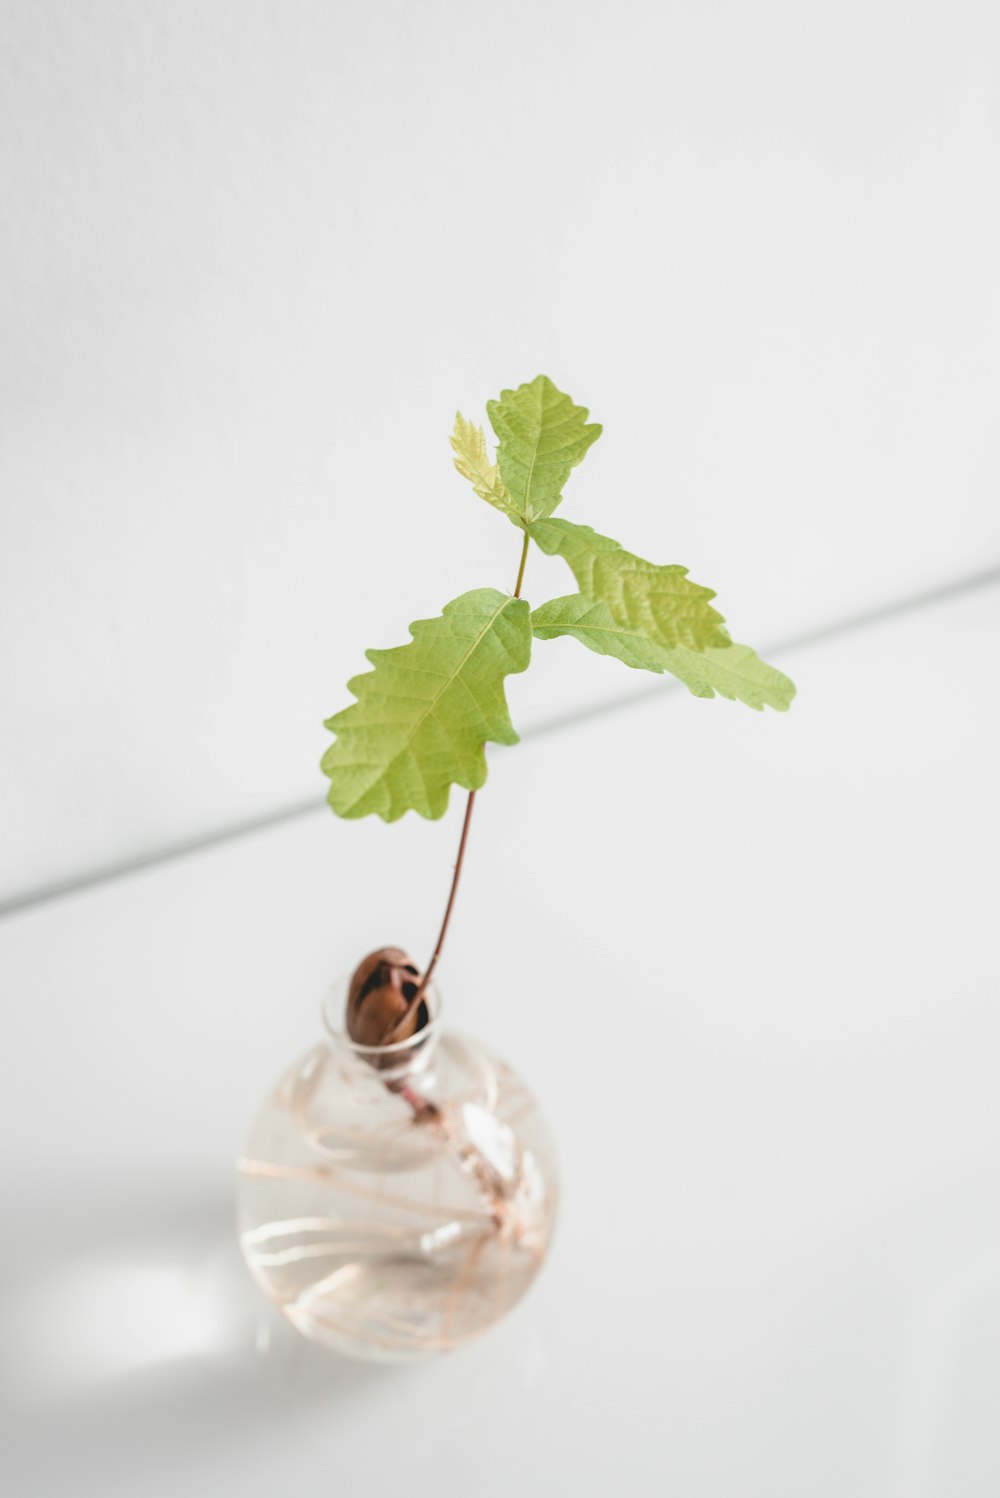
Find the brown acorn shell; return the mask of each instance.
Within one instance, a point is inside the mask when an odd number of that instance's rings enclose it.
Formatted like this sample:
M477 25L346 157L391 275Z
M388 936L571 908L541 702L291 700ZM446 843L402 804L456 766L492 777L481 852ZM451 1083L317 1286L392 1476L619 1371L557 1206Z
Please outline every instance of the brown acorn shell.
M414 1004L421 980L420 970L410 955L398 947L382 947L368 954L358 965L351 978L347 998L346 1026L349 1037L360 1045L375 1047L392 1044L409 1039L427 1023L427 1009L422 999Z

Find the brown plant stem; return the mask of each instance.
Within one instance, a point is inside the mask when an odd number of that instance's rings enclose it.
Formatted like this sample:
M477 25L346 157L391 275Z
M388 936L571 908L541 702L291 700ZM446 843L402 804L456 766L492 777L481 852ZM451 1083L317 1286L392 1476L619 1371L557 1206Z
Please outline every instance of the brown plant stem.
M445 912L435 948L429 963L404 1014L386 1037L385 1043L391 1043L413 1008L419 1003L429 984L442 950L457 892L476 792L472 789L468 795L467 805L462 827L457 857ZM530 540L529 533L525 532L513 598L520 598Z
M456 896L476 793L474 789L468 793L467 803L451 887L441 927L433 954L421 980L412 1003L417 1004L429 984L442 950Z

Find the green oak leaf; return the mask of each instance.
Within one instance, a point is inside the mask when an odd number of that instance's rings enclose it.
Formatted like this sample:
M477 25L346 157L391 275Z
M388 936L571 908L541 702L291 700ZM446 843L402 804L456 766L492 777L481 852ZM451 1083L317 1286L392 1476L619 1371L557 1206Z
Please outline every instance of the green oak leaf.
M779 711L787 710L795 694L794 684L782 673L759 658L751 647L733 642L696 651L683 647L666 647L652 642L646 635L630 627L618 624L605 604L576 593L551 600L534 611L530 618L535 636L543 640L569 634L598 654L612 656L630 667L658 673L669 672L686 685L694 696L708 698L720 695L760 711L767 706Z
M450 784L478 790L486 781L485 740L509 745L519 741L510 721L503 685L506 676L528 668L532 640L528 604L489 588L469 591L447 604L440 616L411 624L412 641L399 647L365 652L375 669L352 679L347 686L358 700L325 722L337 738L323 756L322 769L332 782L327 799L337 815L351 819L374 813L390 823L411 809L432 820L441 817L447 808Z
M582 594L596 602L604 602L617 625L646 637L653 644L697 651L712 646L728 646L731 642L721 614L709 604L715 592L688 579L686 568L676 565L655 565L625 550L618 542L587 527L560 519L546 519L530 523L527 531L545 553L560 556L569 564Z
M502 482L520 517L527 523L551 515L560 501L569 474L601 434L602 426L587 423L588 410L575 405L547 376L541 375L514 390L502 390L499 400L487 402L488 416L498 439L497 463Z
M489 459L483 429L468 421L461 413L456 413L454 432L449 440L454 453L454 464L459 473L470 482L477 495L503 513L517 526L522 526L522 517L507 493L496 467Z

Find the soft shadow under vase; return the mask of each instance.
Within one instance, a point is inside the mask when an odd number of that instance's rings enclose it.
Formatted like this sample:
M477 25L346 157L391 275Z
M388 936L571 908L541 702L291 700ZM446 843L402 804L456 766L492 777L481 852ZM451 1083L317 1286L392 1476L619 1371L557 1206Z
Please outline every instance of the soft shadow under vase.
M374 1360L406 1361L455 1348L489 1330L522 1298L544 1262L556 1219L558 1181L551 1140L535 1100L511 1069L471 1042L443 1029L436 992L428 990L429 1023L411 1039L380 1050L355 1044L340 1027L347 992L345 983L332 990L323 1009L327 1035L295 1063L265 1100L255 1120L240 1168L239 1223L243 1253L255 1280L301 1332L338 1352Z

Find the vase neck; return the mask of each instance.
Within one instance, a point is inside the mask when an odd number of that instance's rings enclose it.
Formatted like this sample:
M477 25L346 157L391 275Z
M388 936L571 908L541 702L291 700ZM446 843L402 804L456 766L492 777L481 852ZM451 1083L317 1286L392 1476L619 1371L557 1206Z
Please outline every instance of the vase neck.
M428 985L421 997L422 1005L426 1006L426 1021L414 1034L406 1039L384 1046L365 1045L355 1041L347 1032L346 1024L349 978L343 978L331 985L322 1002L321 1013L326 1040L332 1051L346 1060L353 1059L373 1068L386 1080L400 1079L425 1069L436 1046L442 1027L440 992L433 984Z

